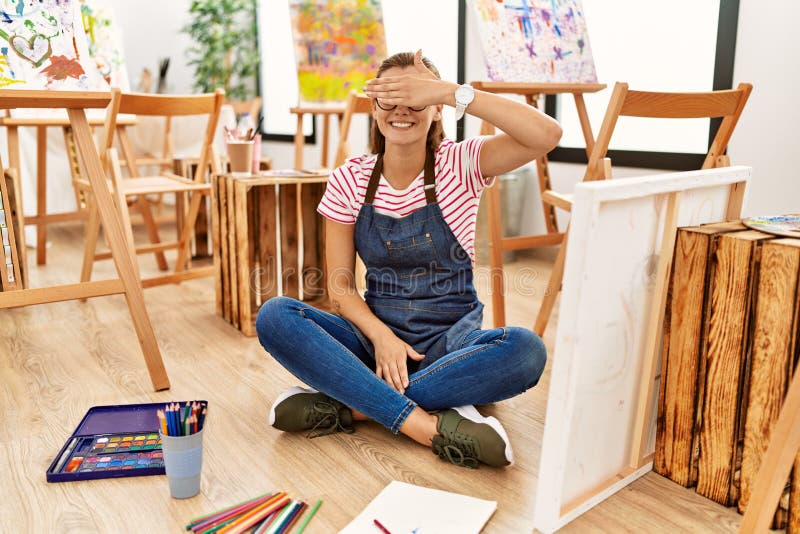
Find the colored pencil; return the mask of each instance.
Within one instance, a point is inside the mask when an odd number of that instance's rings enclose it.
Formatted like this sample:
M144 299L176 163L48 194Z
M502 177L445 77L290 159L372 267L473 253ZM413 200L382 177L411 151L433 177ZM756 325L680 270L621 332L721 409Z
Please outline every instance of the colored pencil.
M303 502L300 502L299 505L292 514L284 526L279 529L277 534L284 534L288 533L304 512L307 507L307 503Z
M219 531L220 534L224 533L237 534L246 530L271 513L284 506L291 500L286 494L282 492L275 497L245 514L229 525Z
M253 534L264 534L269 526L275 521L280 514L280 511L276 511L271 514L264 519L256 528Z
M190 530L192 525L203 522L213 517L229 512L246 504L253 503L266 497L270 497L275 494L271 492L267 492L254 498L248 499L207 514L190 519L189 524L186 528L186 530Z
M259 506L275 498L278 494L276 493L243 504L237 507L214 516L194 525L192 529L196 531L200 530L204 530L221 525L231 518L237 519L242 515Z
M373 519L373 521L374 525L378 527L383 534L391 534L391 532L377 519Z
M323 501L319 499L310 510L308 515L300 524L295 534L300 534L304 531L308 524L314 516L321 505Z
M278 532L278 531L285 522L286 518L290 516L294 508L295 501L291 501L281 512L277 518L269 527L263 534L274 534Z

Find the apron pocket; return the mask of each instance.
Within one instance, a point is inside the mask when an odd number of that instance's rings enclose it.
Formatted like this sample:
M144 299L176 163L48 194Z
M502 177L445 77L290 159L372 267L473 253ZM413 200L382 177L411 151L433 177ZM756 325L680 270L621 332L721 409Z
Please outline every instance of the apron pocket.
M437 268L438 258L430 232L405 239L385 241L388 258L387 266L394 268L400 278L406 278L424 275Z

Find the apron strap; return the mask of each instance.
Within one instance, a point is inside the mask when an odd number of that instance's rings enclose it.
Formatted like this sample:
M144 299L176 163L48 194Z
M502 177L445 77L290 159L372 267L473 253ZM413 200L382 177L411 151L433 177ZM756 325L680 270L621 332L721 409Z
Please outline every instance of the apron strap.
M435 191L434 156L433 150L428 144L426 152L426 158L424 170L424 188L427 204L431 204L436 202ZM383 167L383 153L379 153L377 157L370 179L365 197L364 204L372 204L377 190Z

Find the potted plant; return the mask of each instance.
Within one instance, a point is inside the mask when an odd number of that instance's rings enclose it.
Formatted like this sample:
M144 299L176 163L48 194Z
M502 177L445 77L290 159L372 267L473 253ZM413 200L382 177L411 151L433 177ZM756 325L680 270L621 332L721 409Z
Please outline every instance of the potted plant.
M259 64L259 57L257 37L257 12L255 0L192 0L190 7L191 22L184 27L183 31L189 35L193 42L187 53L190 65L194 66L195 71L193 87L202 92L213 92L218 86L225 90L227 99L235 101L249 100L257 94L257 79Z

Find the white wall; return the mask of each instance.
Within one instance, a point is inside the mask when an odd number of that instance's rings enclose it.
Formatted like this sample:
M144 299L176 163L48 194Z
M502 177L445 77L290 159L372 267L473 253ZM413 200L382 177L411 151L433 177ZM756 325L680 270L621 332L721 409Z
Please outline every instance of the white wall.
M800 46L797 39L797 22L800 18L800 3L795 0L776 0L766 3L755 0L741 0L740 7L734 75L734 83L751 82L754 88L729 147L732 162L754 166L754 175L745 209L745 215L800 213L800 178L798 174L797 156L800 145L798 141L798 125L800 121L800 106L797 100L797 89L800 85Z
M794 163L797 143L796 126L800 121L800 108L795 101L793 92L800 84L800 46L794 38L796 21L800 19L800 3L793 0L774 0L766 10L758 0L741 0L734 75L734 82L747 81L754 84L754 90L731 142L729 153L733 163L751 165L756 169L745 207L745 215L800 212L800 183ZM124 32L125 50L132 84L136 84L142 67L147 65L156 75L159 58L171 57L169 79L172 92L188 91L191 86L191 69L186 66L185 51L189 39L178 30L188 21L189 0L136 1L112 0ZM484 79L478 36L472 21L468 19L467 80ZM557 188L565 191L582 176L583 168L579 165L552 163L551 174ZM292 143L265 142L264 152L273 157L276 167L292 167L294 160ZM366 122L357 121L352 125L351 144L354 151L366 148ZM306 146L305 165L319 165L319 146ZM624 169L616 167L615 177L657 172L653 170ZM523 231L536 231L541 217L525 217ZM466 130L468 135L478 134L478 120L468 119ZM527 205L538 206L535 187L528 187ZM332 129L331 152L335 147L337 134L335 124ZM608 100L607 90L593 97ZM616 80L602 80L610 84Z
M159 61L169 56L170 62L167 74L167 91L175 94L192 92L193 69L187 65L186 51L190 44L190 38L180 30L190 20L188 12L191 0L110 0L123 35L123 47L132 91L137 89L143 68L149 68L153 77L153 91L158 80Z

